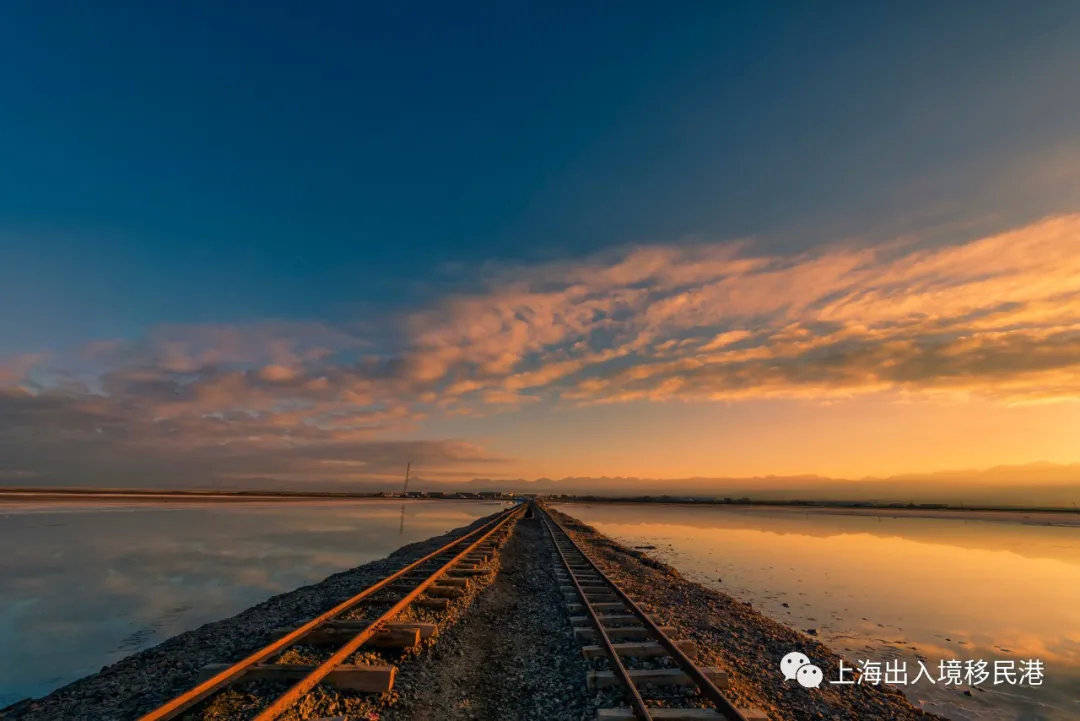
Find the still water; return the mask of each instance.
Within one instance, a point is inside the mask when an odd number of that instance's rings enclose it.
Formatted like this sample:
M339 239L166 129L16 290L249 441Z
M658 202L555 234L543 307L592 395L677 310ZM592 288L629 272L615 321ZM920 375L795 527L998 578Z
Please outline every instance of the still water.
M1047 720L1060 721L1080 719L1080 518L1072 514L914 514L790 508L624 504L565 504L559 508L627 545L656 545L649 552L697 581L749 602L764 614L799 629L816 629L819 638L854 666L858 660L882 661L905 658L913 670L921 658L937 677L939 660L1042 660L1046 667L1043 686L1024 688L986 683L965 697L965 689L925 683L901 688L914 704L954 719Z
M497 511L503 504L477 501L364 500L348 501L130 501L58 501L0 502L0 708L28 696L39 696L136 651L207 622L230 616L272 595L323 579L331 574L387 555L399 546L436 535Z

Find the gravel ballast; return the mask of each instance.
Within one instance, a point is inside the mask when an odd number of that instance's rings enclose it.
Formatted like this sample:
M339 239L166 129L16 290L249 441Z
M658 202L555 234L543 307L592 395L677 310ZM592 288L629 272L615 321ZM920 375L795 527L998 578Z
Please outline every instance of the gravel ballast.
M411 721L488 719L534 721L553 719L591 720L595 715L585 685L586 664L573 637L547 549L546 533L536 517L520 520L503 550L495 579L458 623L440 637L429 658L421 658L400 668L397 687L400 700L380 717L386 721Z

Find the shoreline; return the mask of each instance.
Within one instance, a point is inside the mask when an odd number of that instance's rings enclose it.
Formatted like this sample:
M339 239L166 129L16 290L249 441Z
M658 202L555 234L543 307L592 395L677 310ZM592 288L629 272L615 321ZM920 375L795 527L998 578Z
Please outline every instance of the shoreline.
M742 511L774 511L778 513L803 514L813 512L838 516L862 516L892 518L918 518L952 520L1022 523L1026 525L1080 527L1080 513L1049 509L997 509L955 508L944 509L834 506L819 504L750 503L736 504L689 502L656 502L622 501L614 499L594 500L558 500L549 499L547 503L563 506L595 504L602 505L651 505L687 508L718 508L735 513Z
M478 708L492 709L492 699L502 699L502 718L592 718L599 700L586 690L580 673L581 655L572 635L547 553L537 553L537 531L522 520L513 534L518 549L502 564L490 588L482 589L471 605L452 620L446 636L404 663L401 682L384 709L388 719L421 719L414 711L441 703L440 714L455 719L486 718L472 715ZM849 690L823 689L819 695L786 685L773 665L794 644L819 661L826 674L833 673L837 656L822 643L753 610L748 603L685 579L675 569L611 540L572 517L553 510L562 516L568 529L619 576L618 581L705 650L707 663L727 669L732 679L731 695L745 705L764 708L775 721L833 718L940 719L914 708L901 694L868 688ZM400 548L383 559L337 573L320 582L272 597L230 618L210 623L134 654L39 699L21 701L0 712L5 721L55 721L72 717L122 721L134 718L191 686L206 663L234 660L273 638L274 629L306 620L430 549L484 522L488 516L460 529ZM464 655L483 652L483 644L491 644L496 666L515 661L497 656L509 636L484 613L486 603L516 610L521 603L535 604L528 613L512 616L520 634L531 633L546 648L535 648L543 678L529 680L540 686L531 707L540 715L515 715L517 707L506 708L515 675L458 662ZM442 680L450 694L466 694L475 704L463 710L425 694L423 683L409 683L408 678ZM576 709L572 715L551 717L552 709Z
M1001 506L953 506L945 504L903 504L837 501L786 500L767 500L729 501L710 498L541 495L536 497L549 503L568 504L638 504L698 507L720 507L732 510L745 508L802 511L816 510L837 515L879 515L897 517L949 518L963 520L1014 520L1016 514L1032 514L1038 518L1032 522L1044 525L1080 526L1080 508ZM398 496L381 493L237 491L106 489L46 489L0 488L0 502L67 501L181 501L224 502L259 501L282 502L304 500L382 500L405 501L432 500L440 501L511 500L519 497L512 494L492 497L458 498L451 496Z

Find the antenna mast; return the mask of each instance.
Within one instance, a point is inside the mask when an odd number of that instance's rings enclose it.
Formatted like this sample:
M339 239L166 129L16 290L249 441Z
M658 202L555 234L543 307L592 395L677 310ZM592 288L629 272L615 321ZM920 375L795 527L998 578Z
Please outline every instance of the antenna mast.
M406 493L410 475L411 463L411 459L407 464L402 494L403 495Z

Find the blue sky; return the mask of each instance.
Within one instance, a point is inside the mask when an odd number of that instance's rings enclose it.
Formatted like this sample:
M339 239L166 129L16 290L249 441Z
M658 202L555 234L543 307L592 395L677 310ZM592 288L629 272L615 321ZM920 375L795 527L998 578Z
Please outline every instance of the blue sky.
M512 4L495 8L419 5L380 9L347 3L273 9L213 3L139 8L30 3L5 11L0 207L0 229L11 257L1 280L23 312L7 316L1 331L9 351L76 338L134 333L156 322L347 314L355 303L396 303L432 292L429 283L466 282L482 261L563 257L613 245L756 236L786 248L847 235L878 236L988 214L1042 214L1043 197L973 208L927 207L943 189L978 197L986 179L1022 158L1073 140L1079 107L1075 6L965 5L909 7L856 3L817 9L749 4L572 9Z
M563 267L605 266L641 247L675 249L735 243L750 257L795 258L836 247L881 248L900 239L917 248L949 248L1078 210L1080 10L1074 3L973 3L689 4L600 6L410 4L383 8L349 3L262 5L203 3L146 6L10 3L0 13L0 289L0 350L24 389L70 375L82 383L128 362L86 353L87 343L152 345L164 336L216 323L239 329L295 322L286 343L304 345L318 323L351 337L330 346L339 368L371 355L391 377L396 359L418 347L416 326L463 293L495 297L493 286L557 283ZM455 437L454 417L427 412L404 436ZM641 360L636 348L594 372L613 372ZM269 354L260 352L231 361L250 370ZM517 370L547 362L531 347ZM595 351L607 328L586 333ZM96 395L106 384L98 378L85 389ZM718 317L697 325L731 328Z

